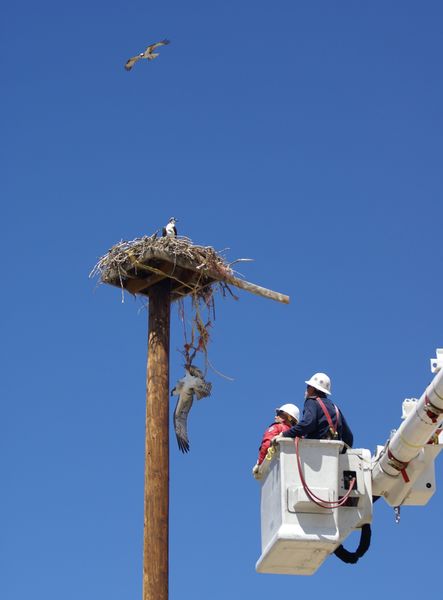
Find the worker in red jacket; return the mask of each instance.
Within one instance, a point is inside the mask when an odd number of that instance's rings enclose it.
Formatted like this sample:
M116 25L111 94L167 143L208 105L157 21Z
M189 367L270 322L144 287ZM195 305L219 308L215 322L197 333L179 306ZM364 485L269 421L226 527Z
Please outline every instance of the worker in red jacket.
M276 409L276 413L274 421L266 430L263 436L261 444L259 448L259 453L257 462L252 471L254 476L258 475L259 467L265 458L272 439L298 423L300 415L299 409L296 405L288 403Z

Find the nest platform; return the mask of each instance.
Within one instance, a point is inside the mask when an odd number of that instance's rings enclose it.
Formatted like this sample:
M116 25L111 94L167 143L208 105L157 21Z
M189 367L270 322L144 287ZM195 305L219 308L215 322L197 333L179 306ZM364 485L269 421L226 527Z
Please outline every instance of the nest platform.
M220 254L211 247L195 245L188 237L159 237L155 234L130 241L122 241L113 246L98 262L93 269L90 276L98 275L101 283L109 284L125 290L132 294L137 294L149 297L151 287L165 279L171 280L171 300L175 301L188 295L204 298L210 288L217 284L223 291L232 292L228 286L232 285L258 295L284 303L289 303L289 297L236 277L231 267ZM239 259L235 262L249 259Z
M123 241L113 246L99 261L92 271L91 276L98 274L102 283L109 284L126 290L130 293L148 296L152 286L167 278L171 280L171 301L177 300L188 295L203 295L206 288L217 283L224 283L233 276L233 272L224 260L222 256L211 247L206 247L195 245L187 238L158 237L154 235L136 239L132 241Z

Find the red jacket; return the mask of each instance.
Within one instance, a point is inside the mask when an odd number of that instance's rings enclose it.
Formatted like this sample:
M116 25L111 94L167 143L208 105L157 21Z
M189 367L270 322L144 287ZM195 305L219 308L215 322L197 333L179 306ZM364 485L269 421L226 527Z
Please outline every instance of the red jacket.
M265 458L268 449L270 445L271 439L290 428L287 424L283 423L272 423L265 432L260 446L259 451L258 459L257 463L261 464Z

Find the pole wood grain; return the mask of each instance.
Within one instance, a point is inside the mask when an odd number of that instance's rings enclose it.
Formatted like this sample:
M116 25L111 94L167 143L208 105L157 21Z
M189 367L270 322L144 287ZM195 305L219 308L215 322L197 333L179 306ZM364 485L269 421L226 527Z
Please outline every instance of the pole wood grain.
M149 304L148 349L146 417L145 466L144 529L143 583L143 600L168 600L168 542L169 520L169 350L170 328L170 280L163 280L150 289Z

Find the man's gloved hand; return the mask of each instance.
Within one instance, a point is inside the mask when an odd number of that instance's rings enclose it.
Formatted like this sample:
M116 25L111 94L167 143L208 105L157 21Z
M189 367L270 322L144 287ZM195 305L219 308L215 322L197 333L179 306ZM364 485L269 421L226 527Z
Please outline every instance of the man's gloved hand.
M259 465L257 464L255 464L252 470L252 473L255 479L261 479L261 475L259 471Z

